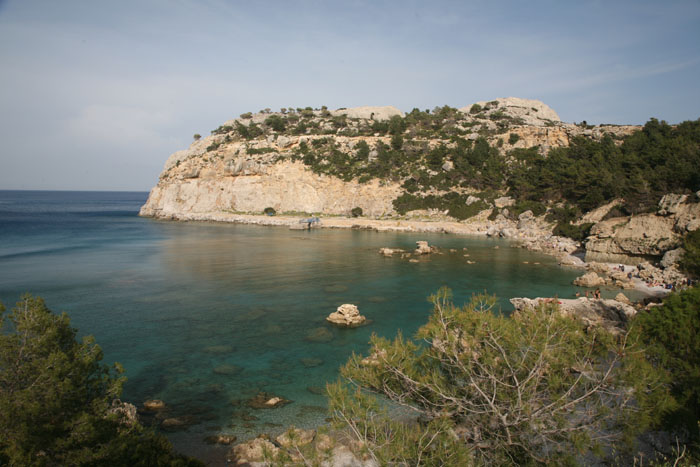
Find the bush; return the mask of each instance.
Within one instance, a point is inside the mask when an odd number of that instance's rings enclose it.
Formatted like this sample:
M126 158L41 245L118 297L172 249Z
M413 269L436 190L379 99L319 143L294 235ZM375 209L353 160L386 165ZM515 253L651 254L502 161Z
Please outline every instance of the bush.
M508 141L509 144L512 145L516 144L520 139L520 136L516 133L510 133Z
M470 114L474 114L478 113L482 111L482 107L478 104L473 104L470 109L469 112Z
M101 363L103 353L90 335L79 342L66 314L56 315L49 310L42 299L25 296L7 317L0 303L0 329L10 332L0 333L0 434L0 465L202 465L196 461L175 454L167 439L143 428L138 422L131 421L121 412L112 410L120 395L123 382L122 369L117 363L111 368Z
M696 446L696 454L698 454L697 444L700 440L699 426L700 416L700 288L696 286L671 295L663 301L662 305L637 314L633 323L634 329L648 346L655 362L661 370L668 370L671 375L671 389L677 403L676 410L671 413L667 420L670 425L690 433Z
M589 234L590 230L594 223L587 223L579 225L574 225L570 223L566 222L559 222L553 230L553 234L556 235L570 238L576 241L583 241Z
M462 465L475 464L494 465L573 464L591 453L599 455L621 446L624 437L645 428L651 420L653 404L648 388L658 388L659 376L644 358L644 354L632 339L616 339L601 328L591 328L584 332L586 324L560 314L555 305L545 305L506 316L495 309L496 298L479 294L461 309L450 303L450 291L444 288L430 298L434 308L428 323L419 330L414 339L406 339L400 334L393 340L372 336L370 357L353 356L341 370L341 375L363 390L351 391L341 382L328 386L332 417L339 426L349 426L349 430L380 465ZM378 394L410 409L419 416L419 422L398 424L390 419L372 394Z
M351 213L352 217L358 217L362 216L363 212L362 208L358 207L354 207L353 209L352 207Z
M286 127L286 120L282 117L278 115L272 115L265 119L264 123L275 131L278 132L284 132Z
M193 138L195 141L199 141L197 140L201 139L201 135L197 133L196 132L193 136Z
M275 209L271 207L266 207L263 211L264 214L270 216L274 216L276 213Z

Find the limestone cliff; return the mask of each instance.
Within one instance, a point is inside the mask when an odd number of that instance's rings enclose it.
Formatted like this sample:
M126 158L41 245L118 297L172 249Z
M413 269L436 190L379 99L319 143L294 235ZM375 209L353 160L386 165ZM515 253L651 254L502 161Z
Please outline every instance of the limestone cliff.
M399 169L385 177L342 179L310 168L304 157L304 148L331 141L326 160L318 162L321 169L340 154L348 164L370 164L378 158L378 146L388 147L393 143L391 137L380 131L381 127L408 116L394 107L361 107L335 110L291 109L273 113L246 114L226 122L209 136L193 142L189 148L174 153L167 159L163 172L139 214L160 218L179 218L187 215L228 212L259 213L269 206L280 212L335 214L347 215L354 207L360 207L367 216L394 215L393 200L404 192L401 183L411 174L402 174ZM469 141L484 138L504 155L511 149L537 147L543 154L551 148L567 146L573 137L582 136L596 139L607 133L617 138L630 133L639 127L608 126L591 128L561 122L554 111L539 101L508 98L487 102L446 113L440 133L407 128L403 134L418 150L426 151L441 144L451 145L450 135L461 135ZM360 142L366 143L369 150L364 161L359 157ZM448 160L442 169L449 172L452 163Z
M667 252L672 251L681 245L681 240L684 235L700 228L700 192L691 196L669 194L662 198L657 212L602 220L593 226L586 241L586 261L625 262L639 263L651 258L659 258Z

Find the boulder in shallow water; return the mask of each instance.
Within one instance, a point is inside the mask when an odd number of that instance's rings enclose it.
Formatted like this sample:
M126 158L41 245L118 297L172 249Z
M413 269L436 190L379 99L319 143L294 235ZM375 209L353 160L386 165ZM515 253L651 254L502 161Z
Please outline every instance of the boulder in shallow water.
M162 400L151 400L149 399L144 402L143 406L145 410L152 411L156 411L165 409L166 405Z
M437 247L433 246L430 246L427 241L417 241L416 244L416 248L414 252L417 255L421 255L434 253L438 251Z
M395 253L402 253L405 251L404 250L396 248L392 248L384 247L379 249L379 253L384 256L386 257L390 257Z
M326 319L327 321L340 326L351 327L360 326L366 322L366 317L360 314L357 306L350 304L343 304L337 308L337 311L330 314Z
M584 287L597 287L605 285L605 280L601 277L595 272L591 271L577 278L573 281L573 285Z
M292 402L292 401L283 398L275 395L264 392L260 392L255 396L253 398L249 399L247 403L249 407L256 409L264 409L277 408L283 406Z

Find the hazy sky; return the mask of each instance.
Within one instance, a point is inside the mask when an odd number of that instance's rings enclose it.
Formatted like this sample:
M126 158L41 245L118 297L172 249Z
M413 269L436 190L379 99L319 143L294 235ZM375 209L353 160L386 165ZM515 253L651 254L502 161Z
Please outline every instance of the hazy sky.
M0 189L148 190L154 185L168 155L189 145L194 133L206 135L220 124L247 111L325 105L331 108L365 105L393 105L405 111L447 105L461 107L477 101L510 96L539 99L554 108L565 122L642 124L652 116L673 123L700 117L700 1L630 1L424 1L258 1L192 0L148 1L0 0Z

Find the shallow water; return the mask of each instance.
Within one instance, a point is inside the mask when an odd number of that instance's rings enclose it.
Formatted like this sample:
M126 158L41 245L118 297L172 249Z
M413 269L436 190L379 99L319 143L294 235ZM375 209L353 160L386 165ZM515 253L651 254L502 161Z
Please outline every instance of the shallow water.
M336 380L339 366L354 352L365 352L371 333L392 337L400 329L409 336L427 321L431 308L425 298L444 284L453 290L455 304L465 303L474 292L496 293L505 312L511 310L507 299L516 296L549 296L572 297L577 289L570 285L578 270L559 268L551 257L509 246L500 240L432 234L382 233L367 231L318 229L297 232L286 228L225 224L164 222L136 217L148 193L62 192L0 192L0 300L10 306L26 291L44 297L52 310L69 312L74 326L84 334L93 334L102 348L107 362L120 361L129 376L123 398L137 404L148 398L163 399L172 409L171 415L192 415L197 422L187 430L169 435L179 449L216 463L222 462L224 449L203 445L203 437L222 431L246 438L261 432L280 432L285 425L312 426L325 418L325 398L318 393L328 381ZM329 326L324 318L342 303L355 303L372 324L349 330ZM447 253L421 258L419 263L378 255L378 248L386 246L413 249L417 240L427 240ZM275 410L251 410L240 402L264 390L295 402Z

